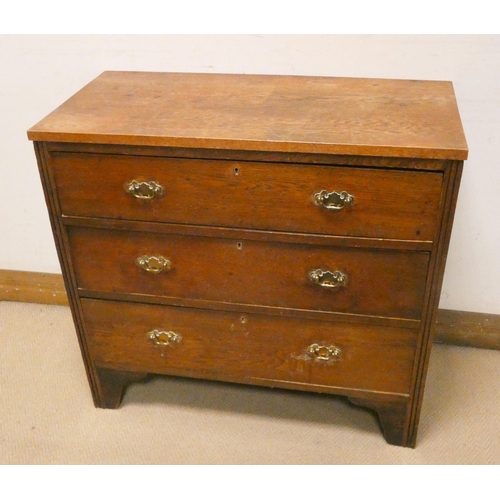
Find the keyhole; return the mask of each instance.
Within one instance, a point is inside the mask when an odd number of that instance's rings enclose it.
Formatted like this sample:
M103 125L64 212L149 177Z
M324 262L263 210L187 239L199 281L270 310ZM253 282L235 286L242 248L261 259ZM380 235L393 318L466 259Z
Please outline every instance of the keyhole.
M238 250L241 250L243 246L244 245L240 242L238 242L237 245L236 244Z
M239 169L240 168L236 167L234 169L234 175L237 176L239 175Z

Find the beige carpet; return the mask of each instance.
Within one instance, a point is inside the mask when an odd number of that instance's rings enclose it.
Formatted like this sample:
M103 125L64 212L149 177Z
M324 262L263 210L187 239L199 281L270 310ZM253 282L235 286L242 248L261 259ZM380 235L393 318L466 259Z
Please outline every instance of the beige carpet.
M0 464L500 464L500 352L438 345L432 355L416 450L386 445L372 413L349 405L341 398L319 395L164 377L157 377L129 387L120 410L100 410L93 406L68 307L0 302Z

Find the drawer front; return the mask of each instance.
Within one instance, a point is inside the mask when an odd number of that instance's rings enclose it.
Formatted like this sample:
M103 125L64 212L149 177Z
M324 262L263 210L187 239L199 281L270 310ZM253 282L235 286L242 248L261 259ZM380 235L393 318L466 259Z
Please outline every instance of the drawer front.
M434 239L440 200L442 173L417 172L362 168L186 159L171 159L150 157L65 153L52 153L51 157L62 213L69 215L178 223L323 234L430 241ZM352 196L352 200L345 194L342 199L331 193L345 192Z
M429 257L428 253L388 250L358 249L220 238L74 227L68 227L72 258L79 288L85 290L139 294L241 304L254 304L274 307L415 319L420 319ZM157 268L163 264L166 268L157 273Z
M82 305L90 354L97 366L153 373L177 374L205 378L237 380L250 383L257 379L295 382L305 384L404 394L409 391L417 335L414 330L303 320L262 315L232 313L119 302L82 299Z

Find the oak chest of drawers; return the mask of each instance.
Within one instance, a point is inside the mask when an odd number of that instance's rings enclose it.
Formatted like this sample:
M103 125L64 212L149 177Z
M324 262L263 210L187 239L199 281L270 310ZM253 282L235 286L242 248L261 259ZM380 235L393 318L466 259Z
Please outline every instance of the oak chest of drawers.
M105 72L27 132L35 147L58 253L94 401L97 407L118 407L125 385L150 373L194 377L327 393L343 396L378 413L385 438L392 444L414 447L435 318L462 166L467 150L451 82L242 75Z

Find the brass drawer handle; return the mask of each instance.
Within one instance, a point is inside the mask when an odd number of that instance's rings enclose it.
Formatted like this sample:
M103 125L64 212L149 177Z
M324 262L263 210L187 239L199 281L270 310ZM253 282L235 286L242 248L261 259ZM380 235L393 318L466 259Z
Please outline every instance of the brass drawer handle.
M148 337L151 342L156 346L168 346L174 343L180 343L182 339L180 335L172 331L162 331L156 329L148 332Z
M336 288L341 286L346 288L348 281L348 275L343 272L339 270L333 271L333 272L326 270L317 269L309 272L309 277L313 283L326 288Z
M150 256L144 255L137 258L136 261L137 265L146 271L153 274L157 274L165 270L170 270L171 266L171 261L162 256Z
M315 343L308 347L307 351L308 355L315 359L322 360L329 360L334 359L339 357L341 353L341 349L333 345L327 346Z
M314 197L316 204L321 206L328 210L337 211L342 209L347 206L351 205L352 207L354 201L354 197L346 191L343 191L339 193L334 191L330 193L326 190L322 190L322 191L315 194Z
M126 193L138 199L146 200L150 200L156 197L158 198L164 195L164 188L154 180L148 181L144 181L132 180L124 185L124 189Z

